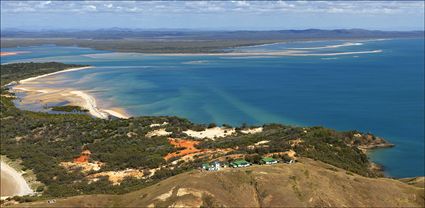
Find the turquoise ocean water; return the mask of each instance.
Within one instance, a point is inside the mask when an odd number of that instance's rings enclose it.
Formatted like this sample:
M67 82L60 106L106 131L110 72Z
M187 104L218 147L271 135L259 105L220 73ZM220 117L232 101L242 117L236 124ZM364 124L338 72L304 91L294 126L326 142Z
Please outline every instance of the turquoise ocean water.
M2 49L2 51L27 51L32 52L13 56L2 57L1 63L28 61L44 62L51 61L94 65L93 69L55 75L60 84L50 84L49 87L70 87L85 91L102 101L99 107L121 106L133 115L175 115L187 118L195 122L207 123L212 122L238 125L242 123L257 124L276 122L289 124L313 126L320 125L341 130L355 129L376 134L396 144L396 148L376 150L369 156L375 161L383 165L387 174L394 177L404 177L424 175L424 39L394 39L374 41L333 41L286 43L228 49L236 51L306 50L312 54L319 54L364 51L383 50L379 53L322 56L290 56L274 57L256 56L252 57L208 56L158 56L128 53L116 53L76 47L60 47L51 45Z

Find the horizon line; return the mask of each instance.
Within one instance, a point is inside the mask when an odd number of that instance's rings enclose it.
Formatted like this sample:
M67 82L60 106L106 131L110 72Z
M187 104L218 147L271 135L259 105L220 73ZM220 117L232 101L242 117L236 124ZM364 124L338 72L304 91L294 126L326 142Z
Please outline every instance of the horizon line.
M260 32L265 31L263 32L282 31L296 31L319 30L329 31L342 30L358 30L371 31L394 32L425 32L425 28L423 29L412 29L408 30L398 29L376 29L354 28L334 28L330 29L320 28L314 28L292 29L285 28L279 29L280 28L271 29L273 28L268 29L242 28L238 29L238 28L233 29L227 28L159 28L138 28L116 27L108 27L89 29L91 28L47 28L31 29L27 29L16 27L7 27L5 28L0 28L1 31L9 31L13 30L25 32L32 32L55 31L87 31L110 30L120 30L143 31L242 31L256 31Z

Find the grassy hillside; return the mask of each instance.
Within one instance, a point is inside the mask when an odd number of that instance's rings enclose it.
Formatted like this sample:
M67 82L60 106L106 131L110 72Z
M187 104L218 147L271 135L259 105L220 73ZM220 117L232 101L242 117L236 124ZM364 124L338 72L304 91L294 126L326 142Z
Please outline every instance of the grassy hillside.
M419 207L424 206L424 188L406 184L397 180L384 178L369 178L357 175L324 163L310 159L302 158L297 164L280 164L269 166L256 166L238 169L228 169L217 172L201 172L196 170L178 175L165 180L155 185L123 195L98 195L82 196L59 199L53 204L49 204L45 201L19 205L22 207L86 207L95 206L99 207L108 206L122 207L171 206L236 207L317 207L329 206L338 207Z

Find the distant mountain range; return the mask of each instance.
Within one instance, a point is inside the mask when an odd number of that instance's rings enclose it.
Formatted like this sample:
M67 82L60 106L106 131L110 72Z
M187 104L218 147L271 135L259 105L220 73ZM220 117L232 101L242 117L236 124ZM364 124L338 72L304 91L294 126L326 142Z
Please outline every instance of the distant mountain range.
M1 31L1 38L67 38L90 39L119 39L130 38L153 39L166 39L189 40L227 40L231 39L244 40L280 40L303 39L350 38L380 38L403 37L424 37L424 31L386 31L355 29L347 29L325 30L317 29L295 30L252 31L245 30L231 31L212 31L178 30L157 29L155 30L130 29L124 28L115 28L92 30L49 30L29 31L10 28Z

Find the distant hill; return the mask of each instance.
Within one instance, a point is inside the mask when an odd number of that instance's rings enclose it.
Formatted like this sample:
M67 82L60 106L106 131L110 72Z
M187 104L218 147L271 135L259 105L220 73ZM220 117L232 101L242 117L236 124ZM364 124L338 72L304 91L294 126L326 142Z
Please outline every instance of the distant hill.
M289 40L325 38L378 38L401 37L424 37L424 31L386 31L355 29L347 29L325 30L317 29L295 30L252 31L205 31L183 30L143 30L119 28L109 28L111 29L88 30L52 30L30 31L15 29L8 29L2 30L1 37L4 38L67 38L90 39L116 39L131 38L154 39L159 39L194 40L226 40L230 39L237 40Z
M56 199L55 203L49 204L45 201L26 204L19 204L20 207L68 207L72 206L79 207L102 207L106 206L127 207L177 207L181 206L196 207L288 207L322 207L326 206L339 207L424 207L424 187L415 182L423 181L423 177L414 179L407 179L406 183L397 180L385 178L368 178L354 174L327 164L309 159L303 158L296 164L280 164L269 166L258 166L236 169L228 169L216 172L208 172L192 171L175 176L149 187L123 195L99 195L79 196L61 199Z

